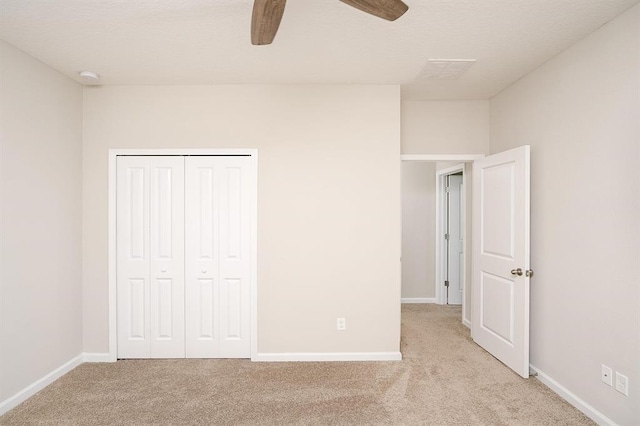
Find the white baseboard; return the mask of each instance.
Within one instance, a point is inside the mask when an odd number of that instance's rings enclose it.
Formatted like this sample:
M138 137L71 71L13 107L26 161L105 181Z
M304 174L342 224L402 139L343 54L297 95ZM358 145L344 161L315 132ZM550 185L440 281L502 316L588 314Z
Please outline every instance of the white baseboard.
M4 414L40 391L81 364L82 364L84 355L80 354L65 363L41 378L37 380L14 395L1 402L0 403L0 416Z
M436 298L401 298L401 303L406 304L433 304L437 303Z
M616 423L600 412L556 381L533 365L530 365L530 369L537 374L537 379L539 380L548 387L576 408L598 424L601 425L616 426Z
M96 363L115 362L115 360L112 360L109 353L89 353L85 352L83 353L82 354L82 358L83 362L88 363Z
M472 324L471 323L469 320L463 318L462 322L464 326L465 326L470 329L471 329Z
M317 362L340 361L402 361L402 354L399 352L356 352L352 353L259 353L250 359L255 362Z

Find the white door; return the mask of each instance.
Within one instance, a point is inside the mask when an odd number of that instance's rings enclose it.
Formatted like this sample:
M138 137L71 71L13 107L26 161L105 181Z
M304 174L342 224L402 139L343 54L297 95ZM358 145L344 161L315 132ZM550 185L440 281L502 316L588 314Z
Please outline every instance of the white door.
M475 342L523 377L529 377L529 272L530 265L529 253L529 195L529 146L523 146L475 161L473 168L473 308L472 334Z
M117 312L118 358L167 358L184 357L184 242L183 238L184 216L184 162L182 157L121 156L117 158Z
M462 219L462 187L463 179L461 174L448 175L448 196L447 219L448 223L447 238L447 280L448 284L447 289L447 304L452 305L462 305L462 289L463 276L461 271L464 264L463 259Z
M250 214L251 199L250 174L251 158L247 156L223 157L202 157L194 156L186 159L186 285L186 357L205 358L215 357L226 358L245 358L250 356L250 282L251 276L250 263Z

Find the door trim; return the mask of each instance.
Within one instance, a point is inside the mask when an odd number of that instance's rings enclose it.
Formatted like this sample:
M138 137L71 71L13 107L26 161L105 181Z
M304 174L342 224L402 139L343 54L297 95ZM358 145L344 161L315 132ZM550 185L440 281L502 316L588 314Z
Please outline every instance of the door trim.
M108 322L109 344L108 358L109 362L115 362L117 358L117 323L116 270L116 195L117 157L134 155L143 156L192 156L196 155L205 156L220 156L224 155L233 156L250 156L252 160L250 169L251 177L251 230L250 234L251 242L251 266L250 293L251 355L253 361L257 356L257 335L258 331L257 314L257 223L258 149L110 149L108 161Z

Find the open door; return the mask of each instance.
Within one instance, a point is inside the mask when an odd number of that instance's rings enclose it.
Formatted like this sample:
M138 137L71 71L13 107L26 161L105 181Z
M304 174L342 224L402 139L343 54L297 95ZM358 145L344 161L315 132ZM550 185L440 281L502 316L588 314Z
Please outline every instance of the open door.
M463 259L464 254L463 223L465 219L462 205L463 188L463 176L460 172L459 174L446 175L447 184L446 203L446 235L445 239L446 245L446 303L449 305L462 305L463 297L464 262Z
M529 286L532 273L530 269L530 210L530 180L529 176L530 146L523 146L474 161L473 170L473 258L472 335L475 342L524 378L529 378Z

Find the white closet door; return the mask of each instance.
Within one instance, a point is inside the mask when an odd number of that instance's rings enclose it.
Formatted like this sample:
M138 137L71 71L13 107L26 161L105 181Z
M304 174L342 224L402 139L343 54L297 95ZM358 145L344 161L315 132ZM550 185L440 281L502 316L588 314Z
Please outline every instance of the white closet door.
M250 356L250 165L250 157L220 157L187 157L186 162L186 225L185 229L186 275L186 356L192 358L245 358Z
M118 358L176 358L185 356L184 338L184 157L160 157L130 156L117 158L117 298Z

